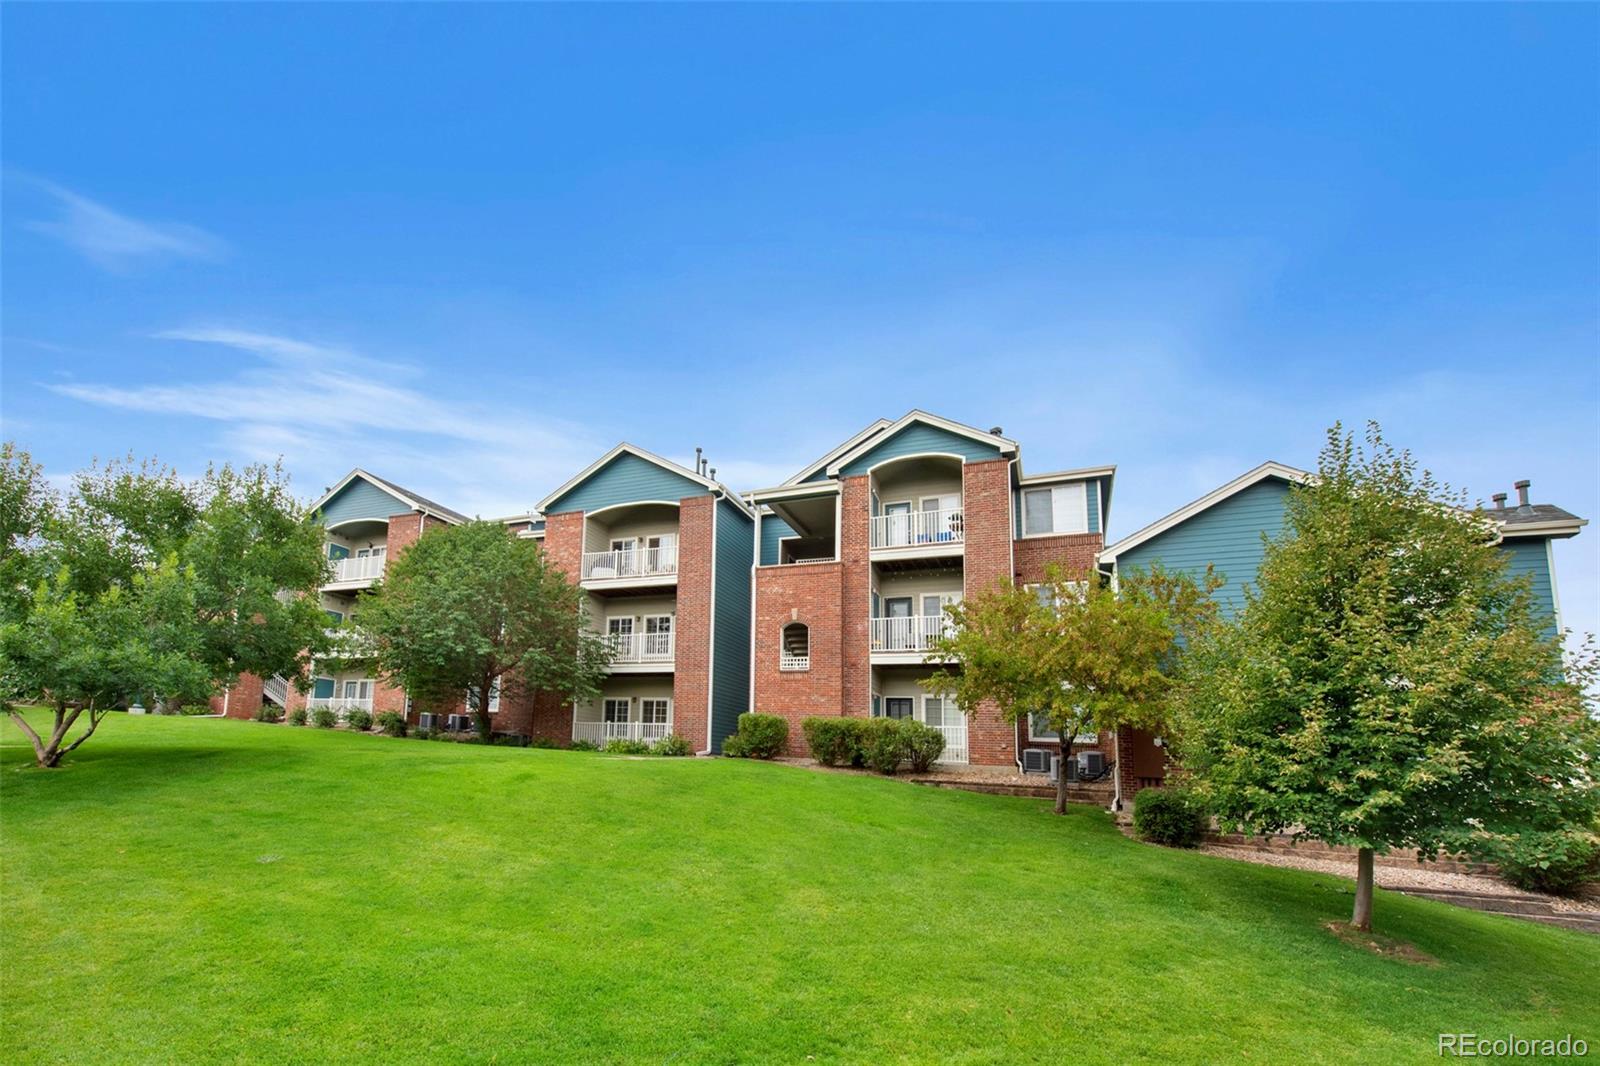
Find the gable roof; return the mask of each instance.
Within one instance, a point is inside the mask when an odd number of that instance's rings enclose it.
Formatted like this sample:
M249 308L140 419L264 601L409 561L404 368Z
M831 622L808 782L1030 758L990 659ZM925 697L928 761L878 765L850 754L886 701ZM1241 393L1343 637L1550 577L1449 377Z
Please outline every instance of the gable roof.
M1570 513L1559 507L1547 504L1536 504L1525 507L1486 508L1483 513L1500 522L1502 538L1535 537L1563 537L1576 535L1588 521Z
M620 456L629 455L702 486L714 494L722 494L748 515L753 517L753 512L745 501L722 484L627 442L621 442L538 503L538 513L548 513L553 504L602 470Z
M312 505L311 512L319 511L356 479L364 480L382 490L410 509L432 515L453 524L459 524L469 520L462 514L359 468L354 468Z
M865 441L877 436L880 431L893 424L889 419L879 418L862 430L784 482L783 486L797 485L819 472L824 472L834 459L855 448Z
M1122 539L1100 552L1097 558L1102 563L1112 562L1122 553L1167 531L1223 501L1265 480L1274 478L1294 483L1304 483L1314 477L1313 473L1272 461L1268 461Z
M831 476L836 475L843 466L869 451L881 441L886 441L907 427L918 423L934 427L996 448L1000 454L1017 454L1018 446L1015 441L917 409L913 409L893 423L828 461L826 471Z

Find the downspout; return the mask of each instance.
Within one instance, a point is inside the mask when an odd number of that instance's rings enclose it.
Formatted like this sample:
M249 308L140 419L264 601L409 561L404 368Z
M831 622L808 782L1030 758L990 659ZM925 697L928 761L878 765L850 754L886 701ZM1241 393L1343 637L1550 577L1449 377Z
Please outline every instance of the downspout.
M756 666L756 633L757 627L756 614L757 604L756 581L762 547L761 534L762 513L760 504L755 504L754 551L751 572L750 607L749 678L747 702L749 711L755 712Z
M1017 493L1012 484L1012 477L1008 475L1007 500L1007 536L1010 565L1008 574L1014 584L1016 575L1015 564L1015 541L1017 533L1017 519L1015 508ZM1014 760L1020 777L1024 774L1023 761L1021 757L1022 748L1017 742L1019 723L1012 722L1012 739L1014 751ZM1008 471L1013 471L1020 478L1020 454L1008 467Z
M1116 766L1113 777L1114 793L1112 811L1120 811L1122 807L1121 779L1123 768L1120 756L1120 726L1114 734L1114 757L1116 761Z

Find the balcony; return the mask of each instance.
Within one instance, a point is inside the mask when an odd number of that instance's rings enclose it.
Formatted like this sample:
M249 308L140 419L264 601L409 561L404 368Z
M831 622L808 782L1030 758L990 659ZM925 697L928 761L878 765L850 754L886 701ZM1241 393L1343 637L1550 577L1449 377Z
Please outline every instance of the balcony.
M672 722L615 722L575 721L573 725L573 741L589 741L602 747L611 740L628 740L654 743L663 739L673 732Z
M371 712L374 700L370 697L312 697L307 702L308 710L326 709L331 710L342 720L348 711L355 710L361 710Z
M675 655L674 634L669 633L656 633L611 634L609 638L614 652L612 662L613 673L617 667L660 667L673 665ZM643 672L639 671L620 671L625 672Z
M779 671L807 671L810 666L808 653L794 653L787 650L780 650L779 661Z
M367 587L383 576L385 569L386 555L353 556L332 560L332 573L329 580L323 587L327 589L354 589Z
M953 630L954 624L947 615L936 615L901 617L880 617L871 619L871 651L874 661L899 662L921 662L936 640Z
M631 584L675 584L678 565L678 546L676 537L663 538L663 543L656 547L637 547L615 550L582 553L580 577L583 584L600 584L627 582Z
M323 658L334 659L357 659L371 657L374 653L372 642L366 635L357 630L343 627L329 627L324 632L330 642L330 648Z
M964 521L962 507L955 508L903 511L871 518L871 550L890 552L897 556L922 557L962 553L964 546Z

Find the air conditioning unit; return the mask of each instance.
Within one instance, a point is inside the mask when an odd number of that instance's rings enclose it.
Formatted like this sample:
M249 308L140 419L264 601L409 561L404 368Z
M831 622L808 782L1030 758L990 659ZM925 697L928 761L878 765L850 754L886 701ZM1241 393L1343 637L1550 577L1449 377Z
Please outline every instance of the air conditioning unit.
M448 716L447 725L447 730L453 732L465 732L472 729L472 720L470 716L461 714L453 714Z
M1051 763L1054 753L1047 749L1030 748L1023 751L1022 756L1023 773L1040 774L1049 774L1051 767Z
M1105 771L1105 762L1103 753L1096 751L1085 751L1076 754L1077 768L1077 775L1080 779L1087 778L1092 779L1101 776Z
M418 728L422 730L433 731L438 729L438 722L439 716L431 712L423 712L418 715Z

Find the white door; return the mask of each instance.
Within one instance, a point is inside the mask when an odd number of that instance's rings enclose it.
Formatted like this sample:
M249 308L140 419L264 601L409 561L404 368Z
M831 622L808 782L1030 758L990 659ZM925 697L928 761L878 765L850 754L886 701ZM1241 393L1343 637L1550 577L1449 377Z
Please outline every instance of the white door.
M603 702L603 736L607 739L626 738L628 732L629 700L625 698L606 698Z
M884 546L903 546L911 543L910 535L911 507L910 502L885 503L883 510L885 518L885 537Z
M917 542L942 542L954 539L955 531L959 526L959 515L960 499L958 495L951 494L925 497L921 499L922 525Z
M610 551L615 554L618 576L631 575L637 573L636 546L637 542L635 538L611 539L610 546Z
M634 625L635 619L631 616L614 616L607 619L608 636L616 652L616 657L620 662L636 657L636 649L634 645Z
M666 736L670 727L670 700L663 698L641 699L641 727L643 739L651 741L659 740Z
M913 599L909 597L894 597L883 600L885 616L883 649L890 651L912 650L914 643L912 636Z
M645 617L644 655L648 658L663 659L670 657L672 651L671 636L673 618L669 615Z

